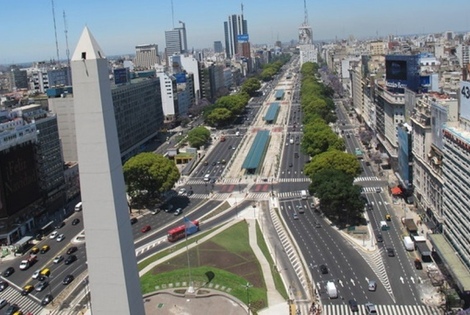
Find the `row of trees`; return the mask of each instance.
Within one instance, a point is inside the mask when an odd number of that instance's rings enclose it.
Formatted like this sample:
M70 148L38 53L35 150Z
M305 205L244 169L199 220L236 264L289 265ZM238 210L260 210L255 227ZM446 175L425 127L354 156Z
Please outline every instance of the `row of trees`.
M333 222L340 225L355 224L362 219L362 214L364 207L364 202L361 196L361 188L353 183L354 177L360 174L361 170L360 164L354 155L346 153L344 140L337 135L329 125L337 120L335 113L335 106L332 98L334 90L318 82L316 78L319 69L316 63L303 63L301 70L302 79L301 84L301 105L303 113L304 134L301 145L302 150L312 158L303 171L310 178L312 182L309 188L311 194L320 199L322 211Z

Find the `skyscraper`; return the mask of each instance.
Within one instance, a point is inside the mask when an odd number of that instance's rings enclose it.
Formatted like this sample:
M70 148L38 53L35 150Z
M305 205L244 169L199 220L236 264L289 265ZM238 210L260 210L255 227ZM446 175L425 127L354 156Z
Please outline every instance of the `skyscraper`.
M232 15L228 17L228 21L224 21L224 25L225 43L226 57L231 58L238 54L239 54L238 39L238 35L244 35L248 36L248 32L247 21L243 19L243 14L241 15Z
M108 69L108 62L103 52L89 30L85 28L79 40L71 62L73 78L75 118L80 181L85 231L87 240L86 250L87 254L92 314L100 314L145 315L138 274L132 233L130 224L116 125Z
M219 53L223 52L223 48L222 43L221 41L214 41L214 51L215 53Z
M140 45L136 46L135 67L141 70L153 69L156 66L154 65L159 63L158 50L158 45L154 44L148 44L144 45Z

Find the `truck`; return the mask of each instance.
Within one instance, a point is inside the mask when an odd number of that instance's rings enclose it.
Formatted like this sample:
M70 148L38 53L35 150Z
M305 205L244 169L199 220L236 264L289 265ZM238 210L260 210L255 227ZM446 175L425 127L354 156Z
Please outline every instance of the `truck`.
M308 198L308 194L306 190L301 190L301 199L306 200Z
M334 299L338 297L338 292L336 287L334 283L335 282L328 281L326 287L328 295L330 299Z
M404 244L406 250L410 251L414 251L415 247L414 243L410 236L405 236L403 240Z
M431 256L432 256L431 250L429 248L426 243L427 242L417 242L416 245L417 249L421 256L422 261L425 262L431 262L432 260Z
M418 230L418 229L413 219L407 219L405 218L403 222L407 230L410 234L417 234Z
M25 270L32 266L37 260L37 256L33 254L32 254L26 259L21 261L19 267L20 270Z

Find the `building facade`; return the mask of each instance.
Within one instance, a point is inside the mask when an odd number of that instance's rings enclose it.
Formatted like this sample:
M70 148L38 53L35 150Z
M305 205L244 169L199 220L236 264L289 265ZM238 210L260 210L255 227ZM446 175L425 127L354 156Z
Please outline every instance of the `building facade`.
M139 70L145 70L154 69L156 64L160 62L158 54L158 45L154 44L147 44L145 45L139 45L135 47L136 51L136 55L134 61L135 68Z

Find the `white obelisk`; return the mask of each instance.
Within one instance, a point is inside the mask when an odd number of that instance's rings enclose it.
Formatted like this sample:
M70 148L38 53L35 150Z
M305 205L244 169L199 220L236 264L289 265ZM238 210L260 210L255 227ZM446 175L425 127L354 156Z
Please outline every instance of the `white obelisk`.
M107 59L87 27L85 27L72 58L71 66L72 70L74 103L79 169L85 231L89 279L89 286L91 293L91 315L110 314L114 315L145 314L136 261L135 251L129 217L113 104L112 99Z

